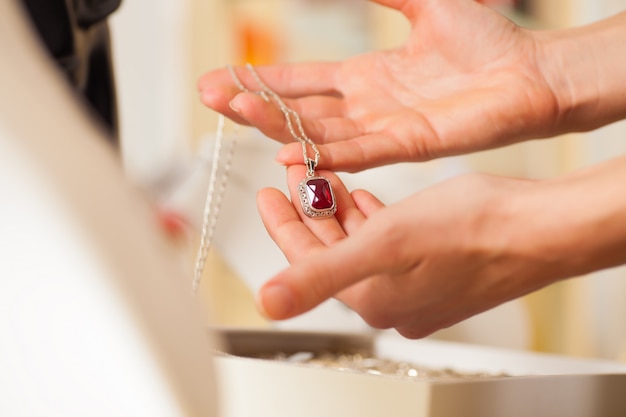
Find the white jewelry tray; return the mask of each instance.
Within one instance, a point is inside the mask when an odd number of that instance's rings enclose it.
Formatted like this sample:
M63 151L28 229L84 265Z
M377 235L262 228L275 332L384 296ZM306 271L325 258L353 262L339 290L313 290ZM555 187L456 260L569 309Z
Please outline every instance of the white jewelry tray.
M412 341L387 333L376 336L253 330L218 329L224 340L228 355L215 357L221 417L499 417L626 417L626 363L581 359L428 340ZM469 380L424 381L319 368L248 357L266 353L308 351L347 350L366 349L379 357L411 362L434 368L448 368L468 372L507 373L507 377L492 377Z

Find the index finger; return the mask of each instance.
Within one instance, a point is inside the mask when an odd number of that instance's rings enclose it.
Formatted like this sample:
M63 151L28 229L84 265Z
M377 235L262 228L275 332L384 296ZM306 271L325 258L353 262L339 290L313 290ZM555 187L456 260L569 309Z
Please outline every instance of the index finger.
M340 141L319 141L324 146L319 146L320 156L320 168L339 171L356 172L366 169L398 162L415 161L423 161L438 156L428 148L428 143L435 142L425 135L421 136L417 132L415 142L420 146L414 146L415 149L424 149L423 154L411 154L405 145L385 133L373 133L354 137ZM279 163L288 166L294 164L301 163L302 157L300 144L294 142L287 144L279 150L274 159Z
M336 85L336 76L340 64L332 62L316 62L312 63L300 63L254 67L262 80L274 91L283 98L295 98L312 95L339 95ZM222 88L236 85L227 67L208 72L201 77L198 83L198 90L203 91ZM253 76L246 68L237 66L232 68L243 85L253 91L258 91L260 88Z
M368 238L366 233L358 233L340 241L335 245L319 249L295 262L291 266L277 275L262 287L258 294L257 303L259 310L267 317L274 320L281 320L291 318L308 311L347 288L379 272L385 267L386 262L375 255L379 251L377 239Z

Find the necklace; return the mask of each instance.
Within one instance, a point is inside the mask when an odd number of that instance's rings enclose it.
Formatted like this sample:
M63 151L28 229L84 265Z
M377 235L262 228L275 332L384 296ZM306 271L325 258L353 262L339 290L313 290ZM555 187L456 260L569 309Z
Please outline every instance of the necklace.
M267 102L274 101L284 116L289 132L294 140L301 143L304 163L307 168L306 178L299 183L298 194L304 214L312 218L324 218L332 216L337 210L336 202L330 181L324 177L316 175L315 171L320 159L320 153L316 143L305 133L299 114L285 104L280 96L268 87L251 64L247 64L246 67L260 88L260 91L252 91L243 84L232 67L228 67L232 78L241 91L258 94ZM309 157L308 152L309 146L314 154L313 158Z
M201 281L205 266L207 257L212 244L218 217L232 164L232 157L234 153L235 144L235 140L233 139L224 162L220 180L218 185L218 180L224 132L225 118L221 113L218 118L218 124L212 158L212 162L208 188L203 215L200 244L196 258L192 288L194 295L197 291Z
M262 90L256 91L251 91L242 83L232 66L227 67L234 82L241 91L254 93L259 95L267 102L274 101L284 116L289 131L293 139L301 143L304 163L307 168L306 177L299 184L298 192L303 212L309 217L316 219L330 217L338 210L330 181L324 177L316 175L315 171L320 159L320 153L316 144L305 132L299 114L285 104L281 97L266 85L251 64L247 64L247 68ZM218 120L211 170L206 200L203 215L200 243L196 257L192 287L195 294L200 286L208 254L211 247L222 202L232 164L232 157L234 153L235 143L234 138L226 156L219 183L218 181L225 122L225 117L220 113ZM314 157L310 158L307 153L309 146L314 153Z

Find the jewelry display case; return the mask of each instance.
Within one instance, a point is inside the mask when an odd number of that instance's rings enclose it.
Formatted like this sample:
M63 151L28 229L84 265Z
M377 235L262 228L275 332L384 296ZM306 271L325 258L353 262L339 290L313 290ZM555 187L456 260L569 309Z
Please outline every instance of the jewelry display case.
M626 415L626 364L608 361L575 359L557 356L428 340L411 341L386 333L375 336L324 333L282 332L250 330L218 329L225 341L226 353L215 355L216 369L219 381L218 392L222 417L284 417L354 416L365 417L583 417L616 417ZM425 377L381 374L346 367L342 369L302 363L302 357L319 352L357 352L361 355L420 365L431 370ZM279 353L286 359L257 359Z

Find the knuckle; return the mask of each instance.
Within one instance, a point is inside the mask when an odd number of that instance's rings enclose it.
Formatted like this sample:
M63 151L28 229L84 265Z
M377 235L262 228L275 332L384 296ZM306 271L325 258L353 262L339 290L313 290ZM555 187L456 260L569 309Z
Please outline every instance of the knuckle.
M389 329L393 327L393 321L388 317L370 314L360 314L364 321L371 327L375 329L383 330L385 329Z
M390 306L377 308L375 305L369 305L359 310L355 310L368 325L376 329L389 329L397 325L397 321L392 311L389 307Z
M396 331L405 338L414 340L423 338L431 334L433 332L417 327L412 326L410 327L396 327Z
M430 316L423 312L413 311L410 319L403 321L402 325L394 326L397 332L408 339L420 339L430 335L443 327L441 321L437 320L433 321L425 318Z

